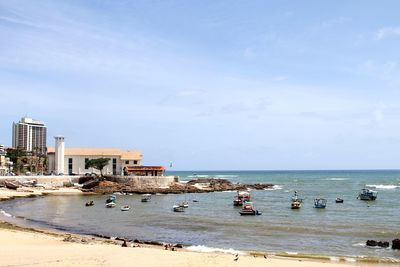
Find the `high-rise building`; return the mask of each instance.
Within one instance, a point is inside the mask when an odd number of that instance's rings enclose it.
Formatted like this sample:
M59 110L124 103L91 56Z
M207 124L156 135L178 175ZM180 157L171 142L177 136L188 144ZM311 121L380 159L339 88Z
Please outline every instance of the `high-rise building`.
M47 152L46 139L46 135L47 129L43 121L37 121L27 117L23 117L18 123L13 122L12 147L35 153L45 154Z

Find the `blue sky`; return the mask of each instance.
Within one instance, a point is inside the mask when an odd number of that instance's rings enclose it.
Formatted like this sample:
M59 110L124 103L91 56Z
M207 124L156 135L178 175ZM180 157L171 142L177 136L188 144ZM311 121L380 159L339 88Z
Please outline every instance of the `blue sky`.
M63 134L66 138L66 145L72 147L117 147L125 149L138 148L144 153L144 164L168 165L171 160L175 170L246 169L354 169L399 168L400 162L400 6L398 1L82 1L0 1L0 143L11 146L11 124L25 115L45 121L48 127L49 145L53 145L52 135Z

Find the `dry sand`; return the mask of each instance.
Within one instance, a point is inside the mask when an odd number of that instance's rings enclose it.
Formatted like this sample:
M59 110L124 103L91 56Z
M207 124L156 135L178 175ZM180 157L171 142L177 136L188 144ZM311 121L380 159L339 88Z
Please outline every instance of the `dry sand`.
M241 255L237 261L234 261L234 255L228 254L188 252L182 249L178 251L165 250L161 247L130 247L124 248L118 245L113 244L109 244L105 241L96 240L89 237L80 237L74 234L69 240L74 240L74 242L68 241L64 241L66 234L42 233L24 230L20 228L6 227L2 223L3 227L0 231L0 266L140 266L153 267L168 266L178 267L215 266L222 266L281 267L285 266L292 267L311 267L324 266L328 267L351 266L356 266L349 264L311 261L307 261L296 259L285 259L273 257L264 258L264 257L245 256ZM84 244L80 239L85 239Z

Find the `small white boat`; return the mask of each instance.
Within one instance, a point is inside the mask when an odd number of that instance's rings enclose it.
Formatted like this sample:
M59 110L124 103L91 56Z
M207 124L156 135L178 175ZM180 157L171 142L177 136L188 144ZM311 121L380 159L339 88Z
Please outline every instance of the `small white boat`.
M174 205L173 207L173 211L176 212L184 212L185 210L186 209L182 206L178 205Z
M109 208L113 208L117 205L113 202L110 202L106 204L106 207Z
M127 205L121 207L121 211L129 211L130 209L131 208Z
M188 208L189 206L187 201L184 201L180 203L179 206L184 208Z

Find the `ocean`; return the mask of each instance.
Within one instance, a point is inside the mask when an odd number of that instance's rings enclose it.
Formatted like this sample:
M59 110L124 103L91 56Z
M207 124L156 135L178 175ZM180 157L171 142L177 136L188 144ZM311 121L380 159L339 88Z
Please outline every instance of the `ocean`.
M106 196L51 196L23 199L0 202L0 218L11 215L14 220L30 225L39 225L84 234L97 234L188 245L192 250L209 251L254 251L272 253L280 255L325 255L333 259L341 257L380 258L400 260L400 252L387 248L373 248L364 246L367 240L389 241L400 237L400 170L362 170L358 171L207 171L169 172L168 175L178 175L184 181L200 177L213 177L227 179L233 182L250 183L271 183L276 186L268 190L251 191L252 200L256 208L263 214L259 216L240 216L238 212L240 208L232 206L232 201L237 192L222 192L187 194L153 195L151 202L142 203L139 195L117 195L117 208L111 209L104 208ZM369 202L357 200L358 191L365 186L378 191L377 200ZM295 190L304 200L300 210L290 210L290 200ZM171 210L173 205L184 200L189 201L189 206L184 213L175 213ZM322 197L328 200L326 209L314 209L313 200L318 197ZM121 205L131 205L131 210L127 212L119 211ZM94 200L95 205L89 208L84 205L87 200ZM335 197L344 198L344 204L335 203Z

